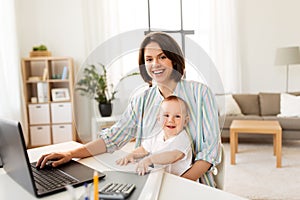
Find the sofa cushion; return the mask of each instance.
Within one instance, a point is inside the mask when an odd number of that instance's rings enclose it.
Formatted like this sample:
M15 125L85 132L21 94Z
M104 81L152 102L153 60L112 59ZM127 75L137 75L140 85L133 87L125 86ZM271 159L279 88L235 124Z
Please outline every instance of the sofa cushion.
M219 115L242 115L241 111L238 104L237 104L235 100L232 96L231 94L226 94L224 95L216 95L216 100L218 105L218 109Z
M275 120L279 121L280 124L283 130L300 130L300 118L298 117L282 117L270 116L266 116L262 118L265 120Z
M260 113L259 106L259 102L258 95L256 94L234 94L233 97L235 99L239 106L241 110L244 115L259 115Z
M300 96L300 92L289 92L289 94L297 96Z
M300 117L300 96L295 96L290 94L282 93L280 97L280 114L276 115L279 117Z
M260 112L261 117L262 116L265 116L276 115L280 113L280 93L259 93Z

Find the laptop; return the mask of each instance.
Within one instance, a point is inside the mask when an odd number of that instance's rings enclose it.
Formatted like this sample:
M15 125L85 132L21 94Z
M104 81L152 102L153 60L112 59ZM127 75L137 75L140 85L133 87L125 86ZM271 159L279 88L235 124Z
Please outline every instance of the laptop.
M50 167L46 167L46 169L35 169L35 163L30 163L20 122L0 119L0 156L2 159L4 169L9 176L20 185L29 192L37 197L41 197L63 191L65 190L65 185L71 185L75 187L82 185L86 183L92 182L93 178L94 169L88 167L80 163L73 160L67 163L55 168ZM49 186L43 186L45 181L41 180L40 174L48 175L53 178L57 172L59 174L56 179L62 179L64 176L64 180L60 181L63 183L53 183ZM99 176L99 179L105 177L105 174L98 172Z

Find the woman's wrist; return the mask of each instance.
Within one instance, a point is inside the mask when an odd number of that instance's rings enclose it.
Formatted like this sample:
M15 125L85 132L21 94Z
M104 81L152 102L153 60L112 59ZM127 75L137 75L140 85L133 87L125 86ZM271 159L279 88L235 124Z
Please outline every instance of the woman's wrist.
M70 159L75 158L83 158L88 156L91 155L92 154L88 153L89 155L85 155L88 154L85 152L89 152L86 146L82 146L82 147L66 152L67 155L65 156L68 156Z

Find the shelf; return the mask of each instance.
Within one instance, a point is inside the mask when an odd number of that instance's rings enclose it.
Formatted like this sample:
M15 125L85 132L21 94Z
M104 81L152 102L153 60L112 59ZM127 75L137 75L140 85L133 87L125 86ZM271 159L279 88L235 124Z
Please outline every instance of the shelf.
M24 113L28 123L27 130L26 130L29 136L29 146L32 147L47 145L59 142L64 142L72 140L76 140L76 131L73 116L74 101L73 98L74 87L73 78L73 59L69 57L31 57L22 59L22 71L24 96L26 104ZM53 77L62 77L63 74L67 79L53 79ZM64 105L65 109L61 109Z
M49 79L48 82L57 83L64 82L68 83L70 81L67 79L62 79L64 80L60 79Z
M63 60L63 61L67 59L73 59L70 57L29 57L25 58L22 58L22 60L27 61L54 61Z

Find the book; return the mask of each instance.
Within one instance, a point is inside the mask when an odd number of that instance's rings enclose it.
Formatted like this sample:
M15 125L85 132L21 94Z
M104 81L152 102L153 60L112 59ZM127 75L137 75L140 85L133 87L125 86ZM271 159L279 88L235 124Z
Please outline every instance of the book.
M61 79L64 80L68 78L68 67L66 66L64 66L62 74Z
M46 80L48 76L48 71L47 67L45 67L43 72L43 76L42 80L45 81L46 81Z
M43 103L48 102L48 84L43 82L38 82L37 85L37 91L38 101L39 103Z

